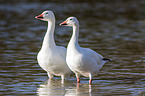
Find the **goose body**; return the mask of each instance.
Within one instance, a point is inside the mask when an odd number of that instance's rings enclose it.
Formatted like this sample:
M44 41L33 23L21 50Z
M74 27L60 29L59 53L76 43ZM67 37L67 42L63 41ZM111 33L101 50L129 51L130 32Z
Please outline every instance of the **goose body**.
M93 75L98 73L104 64L108 61L110 60L108 59L104 59L103 56L102 56L91 49L87 48L83 48L79 46L78 42L79 30L79 23L77 19L78 18L73 17L69 17L67 20L60 24L61 25L68 26L72 26L73 28L73 33L69 43L68 42L67 50L66 61L69 67L75 74L77 78L77 81L79 84L80 80L80 75L82 75L86 77L89 77L90 78L89 82L91 85L92 81L92 77Z
M48 28L44 38L43 43L41 49L38 54L37 57L38 62L41 68L47 72L49 79L53 78L54 74L56 76L61 76L62 80L62 82L64 81L65 77L69 76L71 74L71 70L68 67L66 63L66 48L61 46L56 46L54 39L55 20L55 17L52 11L44 11L43 13L35 17L37 19L44 20L42 21L47 21L48 23Z

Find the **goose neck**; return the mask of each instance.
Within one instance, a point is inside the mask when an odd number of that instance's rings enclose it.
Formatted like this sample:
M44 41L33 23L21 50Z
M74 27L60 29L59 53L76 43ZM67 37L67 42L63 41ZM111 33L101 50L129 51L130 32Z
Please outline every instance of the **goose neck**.
M73 42L78 43L79 31L79 26L73 26L73 33L72 38Z
M73 33L70 41L68 45L68 47L72 49L72 48L77 51L80 51L80 47L78 43L79 30L79 26L73 26Z
M47 48L52 48L56 46L54 39L54 34L55 24L55 20L51 20L53 21L48 21L48 26L46 34L45 34L42 47Z

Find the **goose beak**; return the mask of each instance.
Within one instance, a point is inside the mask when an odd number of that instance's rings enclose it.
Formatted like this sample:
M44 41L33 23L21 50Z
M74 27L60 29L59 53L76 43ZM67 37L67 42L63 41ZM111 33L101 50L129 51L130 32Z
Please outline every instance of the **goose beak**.
M35 16L36 19L43 19L43 14L39 14L41 15Z
M60 22L60 26L66 26L67 24L67 20L61 23Z

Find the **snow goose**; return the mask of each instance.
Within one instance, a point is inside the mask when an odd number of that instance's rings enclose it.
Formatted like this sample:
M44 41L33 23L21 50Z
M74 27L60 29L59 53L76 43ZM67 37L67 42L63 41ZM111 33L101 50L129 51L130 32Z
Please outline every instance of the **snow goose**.
M67 49L66 57L66 61L70 69L75 73L77 80L78 84L80 81L80 75L82 75L86 77L89 77L90 81L89 79L89 84L93 83L92 82L92 76L95 74L97 74L104 64L108 61L110 60L106 58L105 58L91 49L87 48L83 48L79 46L78 42L79 30L79 23L77 19L78 18L72 17L68 17L70 18L67 18L64 22L59 25L64 26L72 26L73 28L73 33L71 38L68 44Z
M44 11L43 13L35 17L36 19L40 19L41 20L46 21L48 22L48 26L47 31L44 38L43 42L42 47L37 56L37 59L39 64L41 68L47 72L49 79L53 78L54 74L56 76L61 76L62 82L64 82L65 77L69 76L71 74L71 70L68 67L66 63L66 48L61 46L56 46L54 38L55 21L55 17L53 12L51 11Z

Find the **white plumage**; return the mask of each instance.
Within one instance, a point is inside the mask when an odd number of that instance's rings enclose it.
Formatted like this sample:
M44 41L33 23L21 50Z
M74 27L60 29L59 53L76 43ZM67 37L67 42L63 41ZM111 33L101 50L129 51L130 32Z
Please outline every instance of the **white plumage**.
M53 75L60 76L61 76L62 80L62 82L64 82L64 78L70 75L71 74L71 70L68 67L66 63L66 48L61 46L56 46L54 39L54 35L55 23L55 17L52 11L44 11L43 13L38 16L34 17L41 20L49 22L48 23L48 28L43 41L42 47L37 56L37 58L38 62L42 69L44 69L47 73L50 79L53 78Z
M66 61L70 69L75 73L77 78L77 82L79 83L80 79L79 79L81 74L82 75L86 77L89 77L90 78L89 82L91 85L92 80L92 76L95 74L97 74L104 64L108 61L110 60L102 57L104 56L102 56L91 49L87 48L83 48L79 46L78 42L79 30L79 24L78 20L74 17L69 17L67 20L60 24L61 25L68 26L72 26L73 28L73 33L69 43L68 42L67 50Z

